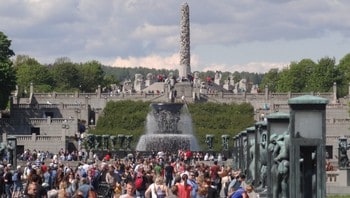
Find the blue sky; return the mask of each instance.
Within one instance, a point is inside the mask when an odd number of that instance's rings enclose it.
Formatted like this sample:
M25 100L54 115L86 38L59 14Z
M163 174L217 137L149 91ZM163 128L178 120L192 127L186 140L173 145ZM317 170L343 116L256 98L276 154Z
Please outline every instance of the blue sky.
M28 55L43 63L53 63L58 57L68 57L74 62L85 62L91 60L96 60L107 65L124 67L139 66L154 68L164 68L175 69L179 67L180 13L181 5L187 1L171 0L55 0L0 0L0 31L4 32L12 42L12 48L16 54ZM189 0L191 29L191 66L193 71L217 70L234 72L243 71L263 73L272 68L283 68L293 61L299 61L304 58L310 58L316 62L322 57L334 57L337 61L350 52L350 1L346 0L246 0L242 1L230 0Z

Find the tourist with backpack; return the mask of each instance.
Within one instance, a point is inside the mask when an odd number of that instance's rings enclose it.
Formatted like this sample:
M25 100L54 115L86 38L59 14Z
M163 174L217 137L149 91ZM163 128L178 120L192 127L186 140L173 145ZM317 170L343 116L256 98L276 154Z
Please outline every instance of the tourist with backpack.
M23 190L23 186L22 179L21 181L22 175L21 166L17 166L17 167L13 174L12 179L12 180L14 184L13 190L13 194L12 197L19 197L19 196Z
M164 178L162 176L158 176L157 178L156 176L155 182L153 184L149 185L148 189L146 190L145 194L147 198L154 198L152 197L159 198L164 198L168 196L169 194L169 190L167 186L165 185ZM152 196L149 196L150 195Z
M135 183L136 194L136 198L145 198L145 192L148 186L148 180L144 173L144 170L142 165L137 168L137 172L135 178L134 185Z

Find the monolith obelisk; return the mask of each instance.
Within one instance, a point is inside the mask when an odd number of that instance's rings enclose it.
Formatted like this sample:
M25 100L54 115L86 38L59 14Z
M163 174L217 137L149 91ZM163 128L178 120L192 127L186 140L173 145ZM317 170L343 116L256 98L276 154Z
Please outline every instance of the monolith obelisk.
M186 3L182 5L181 10L181 20L180 24L181 28L180 40L181 38L180 45L180 62L179 77L183 79L187 79L187 75L191 73L190 62L190 30L189 11L189 7L187 3Z

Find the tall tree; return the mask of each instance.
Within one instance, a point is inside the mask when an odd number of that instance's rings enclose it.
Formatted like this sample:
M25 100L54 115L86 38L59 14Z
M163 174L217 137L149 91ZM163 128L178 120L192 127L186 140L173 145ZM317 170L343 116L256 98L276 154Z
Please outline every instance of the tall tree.
M42 65L36 60L35 59L25 55L18 55L15 60L14 63L16 69L17 79L17 84L19 87L20 91L26 92L24 91L29 89L30 83L33 83L35 86L35 92L47 92L52 91L53 81L52 76L50 75L48 67Z
M11 43L11 42L3 32L0 32L0 109L5 109L8 103L11 92L16 89L16 77L12 62L10 58L16 54L10 49Z
M272 68L265 74L259 87L261 89L259 90L264 90L265 86L267 85L269 89L270 92L276 92L277 88L277 83L279 79L279 72L278 68Z
M97 61L90 61L83 64L81 64L77 67L79 74L79 89L83 92L94 92L96 89L99 84L100 86L103 81L104 73L102 69L102 65Z
M349 92L350 74L350 53L348 54L346 54L342 59L341 58L337 67L338 77L341 78L336 80L338 80L337 82L339 97L345 96L349 94L348 92Z
M326 57L320 59L317 64L314 65L310 74L309 78L307 78L305 91L324 92L329 92L332 87L335 78L334 78L336 73L335 70L335 59L333 58Z
M60 91L68 91L77 90L79 87L79 76L77 66L77 64L72 63L69 59L65 58L57 58L53 66L51 67L50 72L54 80L56 85L55 90Z
M309 77L313 69L316 64L310 59L304 59L299 62L292 62L289 67L282 70L277 86L277 91L280 92L289 92L287 91L296 92L302 92L307 90L307 86L306 81Z

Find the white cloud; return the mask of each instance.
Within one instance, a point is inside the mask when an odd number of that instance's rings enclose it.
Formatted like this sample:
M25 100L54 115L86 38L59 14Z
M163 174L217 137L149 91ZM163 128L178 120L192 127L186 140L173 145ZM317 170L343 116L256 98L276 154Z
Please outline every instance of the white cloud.
M164 56L156 55L155 54L145 57L130 57L124 58L118 57L114 60L109 62L105 62L104 64L109 65L116 67L142 67L158 69L165 69L163 68L174 70L179 69L179 56L178 52L168 56ZM198 59L196 55L191 56L191 64L196 65L198 65ZM192 69L196 69L195 65Z
M210 65L204 68L203 71L227 71L232 73L238 71L236 72L241 72L246 71L244 72L259 73L263 73L267 72L271 69L277 68L281 70L289 65L289 63L275 62L248 62L250 63L236 65L230 66L226 65L222 65L218 64Z

